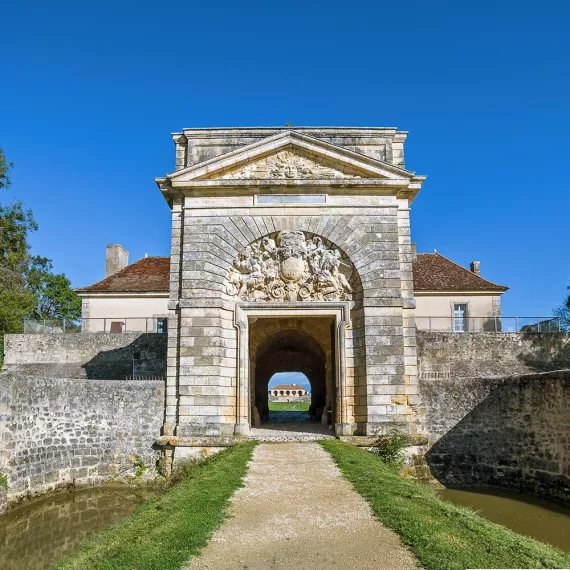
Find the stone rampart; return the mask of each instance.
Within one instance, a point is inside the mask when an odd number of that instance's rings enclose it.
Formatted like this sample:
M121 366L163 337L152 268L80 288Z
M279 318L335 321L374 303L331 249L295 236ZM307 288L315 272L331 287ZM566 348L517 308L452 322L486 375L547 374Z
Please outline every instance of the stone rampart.
M430 441L431 447L426 455L432 474L447 486L501 486L527 490L570 502L570 370L537 373L543 370L570 367L570 336L565 334L459 334L418 332L418 344L422 426Z
M416 337L417 343L419 374L420 378L427 379L461 378L501 376L570 369L570 333L452 333L417 331Z
M65 486L95 484L107 479L134 475L144 465L153 472L158 455L152 446L160 434L164 410L164 381L119 381L31 377L9 371L0 373L0 473L8 478L8 489L3 504L12 504L30 496Z
M502 486L532 491L570 503L570 370L548 373L500 378L480 378L445 380L432 380L422 383L422 393L427 410L426 425L431 438L436 440L426 455L432 474L448 486Z
M5 335L5 346L4 369L18 371L24 374L54 377L118 380L133 376L166 377L166 367L167 334L129 332L120 334L104 333L51 334L15 334Z

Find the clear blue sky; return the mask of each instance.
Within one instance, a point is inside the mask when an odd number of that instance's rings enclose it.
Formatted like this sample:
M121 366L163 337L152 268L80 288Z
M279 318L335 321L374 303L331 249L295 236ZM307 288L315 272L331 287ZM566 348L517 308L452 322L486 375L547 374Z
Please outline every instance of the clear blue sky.
M57 272L65 272L76 286L89 284L103 277L105 243L123 243L134 260L145 255L169 254L170 213L152 179L173 170L174 150L169 133L190 126L325 125L395 126L410 133L406 147L406 167L429 177L412 208L412 233L420 252L437 251L464 265L479 258L484 277L512 288L503 298L503 314L548 314L562 299L570 276L569 185L567 172L570 118L570 10L568 2L483 1L321 2L108 2L94 2L5 2L2 8L0 118L0 145L16 164L11 192L32 208L41 228L32 239L35 252L53 258Z

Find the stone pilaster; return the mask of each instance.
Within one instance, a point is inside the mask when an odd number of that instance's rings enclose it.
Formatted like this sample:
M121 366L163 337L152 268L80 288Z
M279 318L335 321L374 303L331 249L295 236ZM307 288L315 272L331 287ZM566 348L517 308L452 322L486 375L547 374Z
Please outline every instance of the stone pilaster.
M169 303L170 315L168 321L167 377L166 388L165 416L163 430L163 435L171 435L175 432L178 421L179 391L178 387L180 359L180 309L179 304L181 296L181 253L183 244L182 231L184 220L183 201L181 197L172 202L172 223L170 269L170 286Z
M410 210L407 199L400 199L398 213L398 227L403 306L402 311L404 354L404 393L395 395L394 405L405 407L406 421L411 431L415 432L419 427L418 409L420 402L418 379L418 370L416 340L416 330L414 314L415 305L412 268L413 251L410 228Z

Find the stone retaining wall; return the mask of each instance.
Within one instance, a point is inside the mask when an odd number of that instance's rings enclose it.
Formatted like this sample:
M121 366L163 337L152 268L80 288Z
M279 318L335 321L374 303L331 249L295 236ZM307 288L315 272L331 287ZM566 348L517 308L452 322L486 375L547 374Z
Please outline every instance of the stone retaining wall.
M69 485L81 485L94 484L107 479L134 475L139 465L144 464L152 471L159 455L152 446L160 434L164 411L164 381L118 381L30 377L11 372L0 373L0 472L8 477L7 503L12 504L26 497Z
M501 486L530 491L570 503L570 370L539 374L486 378L426 378L419 380L425 415L424 426L432 444L426 456L432 474L447 486Z

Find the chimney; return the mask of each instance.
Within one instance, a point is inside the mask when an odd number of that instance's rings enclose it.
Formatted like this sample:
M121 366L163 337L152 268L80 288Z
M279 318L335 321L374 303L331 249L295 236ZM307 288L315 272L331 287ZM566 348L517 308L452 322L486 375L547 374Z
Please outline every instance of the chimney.
M480 261L472 261L470 264L470 271L478 276L480 276Z
M417 260L417 247L415 242L412 242L411 244L411 248L412 260L413 262Z
M120 245L116 244L108 244L106 247L106 259L105 276L106 278L116 273L128 265L128 251Z

